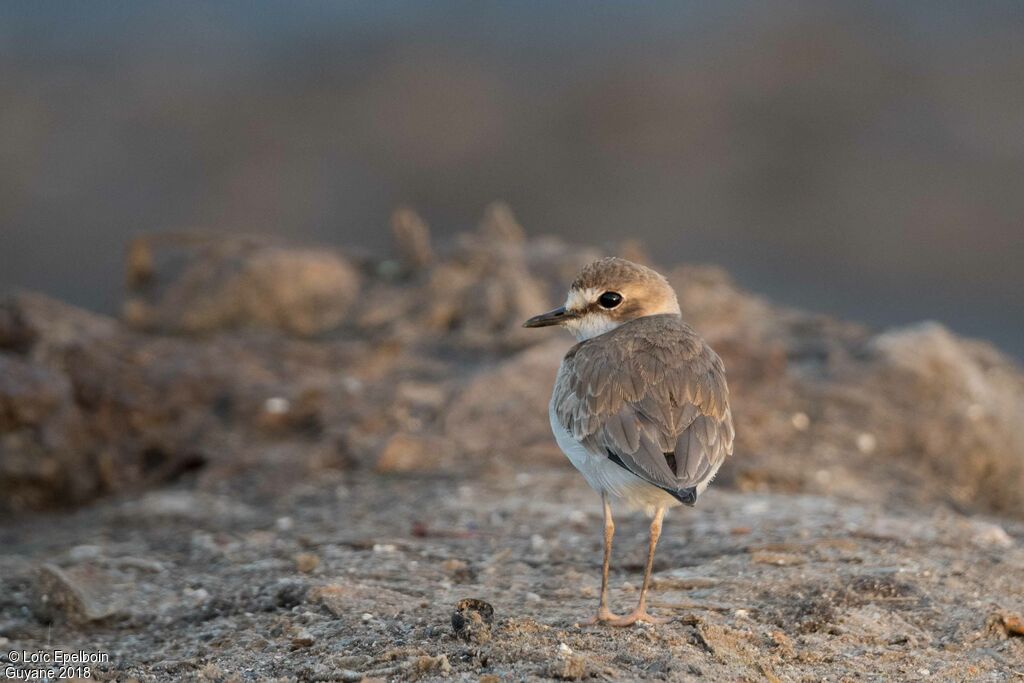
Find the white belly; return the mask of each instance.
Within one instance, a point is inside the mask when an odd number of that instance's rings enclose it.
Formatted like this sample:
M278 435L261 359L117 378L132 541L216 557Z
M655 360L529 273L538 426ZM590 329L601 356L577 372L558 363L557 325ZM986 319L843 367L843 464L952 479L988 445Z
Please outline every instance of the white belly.
M560 448L593 488L623 502L632 508L645 510L650 516L658 506L673 507L680 505L679 501L661 489L653 485L613 462L605 455L591 453L572 436L558 421L553 406L549 406L549 417L553 433Z

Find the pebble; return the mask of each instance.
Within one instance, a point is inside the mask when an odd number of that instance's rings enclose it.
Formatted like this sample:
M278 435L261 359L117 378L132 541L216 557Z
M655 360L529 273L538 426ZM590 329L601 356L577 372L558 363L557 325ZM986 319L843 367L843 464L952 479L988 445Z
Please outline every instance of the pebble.
M442 676L446 676L453 670L446 655L441 654L434 657L427 655L421 656L416 663L416 669L421 673L439 672Z
M494 618L494 610L492 605L480 599L474 598L467 598L458 602L451 616L451 623L454 635L467 642L485 643L489 641L491 636L491 628Z
M469 583L475 580L476 572L464 561L455 558L451 558L442 562L442 567L455 583Z
M127 556L117 558L111 562L118 567L134 569L154 573L161 573L165 571L164 565L158 561L145 558L139 558Z
M876 450L877 446L877 439L872 433L862 432L857 436L856 443L858 449L861 453L870 454Z
M80 562L98 559L102 554L102 548L97 545L78 545L71 548L68 553L69 559L75 562Z
M291 640L292 649L299 649L311 646L316 642L315 638L308 630L303 629L297 633Z
M318 555L311 553L297 553L294 558L296 569L301 573L310 573L316 570L319 566L321 561Z
M287 398L280 397L270 397L264 403L263 409L267 414L276 416L283 415L289 412L291 408L291 405Z
M974 534L972 540L976 545L988 547L994 547L1008 549L1014 545L1014 540L1002 527L997 524L980 521L973 522Z
M118 612L124 595L115 588L112 578L105 572L82 570L78 568L63 569L52 564L44 564L39 569L35 578L34 588L33 613L43 622L67 622L79 624L104 620Z

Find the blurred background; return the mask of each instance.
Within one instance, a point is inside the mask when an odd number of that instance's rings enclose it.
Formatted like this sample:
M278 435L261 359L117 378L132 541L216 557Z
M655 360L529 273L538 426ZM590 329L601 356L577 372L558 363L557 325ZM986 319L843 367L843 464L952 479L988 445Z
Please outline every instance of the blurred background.
M1008 680L1024 657L1024 184L1024 1L785 2L446 2L187 2L2 0L0 21L0 665L15 665L3 652L110 651L113 660L92 673L106 680L841 680ZM523 330L521 321L550 307L584 262L622 252L660 267L678 294L682 312L726 364L737 443L707 496L669 522L654 565L656 611L683 617L660 632L566 629L593 610L600 584L601 503L553 442L547 411L553 378L572 340L560 330ZM617 507L611 605L635 605L648 522Z
M1024 352L1024 5L1015 0L976 2L862 2L724 3L481 2L251 3L4 2L0 8L0 286L38 289L94 310L115 312L121 297L124 242L139 231L188 228L223 232L278 233L300 242L383 248L389 212L399 203L413 204L442 237L473 225L491 200L507 200L530 234L554 233L582 243L614 244L631 237L644 241L660 262L715 262L729 269L741 284L785 302L882 326L933 317L966 334L988 338L1020 358Z

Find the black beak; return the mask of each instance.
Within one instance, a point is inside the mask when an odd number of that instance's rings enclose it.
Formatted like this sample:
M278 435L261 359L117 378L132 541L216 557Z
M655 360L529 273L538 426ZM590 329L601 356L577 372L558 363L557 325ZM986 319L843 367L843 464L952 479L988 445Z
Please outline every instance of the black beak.
M561 324L567 320L574 319L576 315L569 313L563 306L547 312L533 317L523 323L523 327L530 328L536 328L557 325Z

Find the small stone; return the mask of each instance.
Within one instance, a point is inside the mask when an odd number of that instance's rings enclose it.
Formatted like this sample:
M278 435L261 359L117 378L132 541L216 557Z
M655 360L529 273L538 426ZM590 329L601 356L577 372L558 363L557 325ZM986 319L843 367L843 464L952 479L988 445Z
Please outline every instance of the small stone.
M313 645L316 641L315 637L305 629L303 629L294 635L291 640L291 645L293 650L300 649Z
M978 521L973 524L975 534L971 540L977 545L984 547L993 547L1006 549L1011 547L1015 544L1013 539L999 524Z
M199 679L205 681L219 681L227 678L224 672L220 667L213 663L209 663L199 670Z
M807 430L810 425L810 418L806 413L798 412L791 416L791 423L796 430L802 432Z
M754 563L778 566L790 566L804 564L806 560L801 556L791 553L760 551L751 553L751 558Z
M377 455L375 469L379 472L401 472L414 471L423 458L425 448L422 441L411 435L400 433L391 436Z
M71 548L68 552L69 559L75 562L81 562L98 559L102 554L102 548L97 545L78 545Z
M268 415L276 416L285 415L290 411L291 407L290 401L288 399L281 397L272 397L265 400L263 408Z
M359 393L364 387L363 382L358 378L350 376L345 376L342 380L342 385L347 392L353 394Z
M474 598L466 598L457 603L456 608L451 617L452 628L455 635L467 642L485 643L490 640L492 623L494 618L494 607L482 600Z
M320 560L319 556L313 553L297 553L294 558L297 571L301 573L310 573L317 569L320 564Z
M415 667L418 673L422 674L433 673L438 673L445 675L451 672L452 668L445 654L441 654L434 657L425 655L418 658Z
M39 570L36 578L33 610L37 618L44 623L66 622L77 624L100 621L113 616L121 609L121 599L109 575L93 566L76 567L65 570L51 564L45 564Z
M567 656L573 654L573 651L566 643L562 642L559 646L559 654Z
M870 454L876 450L877 446L877 439L872 433L862 432L857 436L856 443L858 449L861 453Z
M127 568L154 573L161 573L165 571L165 567L161 562L147 558L142 558L126 556L117 558L113 562L118 568Z
M294 527L294 523L291 517L285 516L277 519L275 523L275 526L278 531L285 532L289 531Z
M550 677L561 680L579 680L588 677L589 673L586 665L586 661L583 657L576 655L561 658L550 664L547 672Z
M451 577L454 583L472 583L476 578L476 572L465 562L458 559L452 558L442 562L442 567Z
M364 613L360 616L363 622L368 622L372 620L374 616L370 613Z
M587 521L588 517L586 512L582 510L578 509L574 509L568 512L567 519L571 522L577 524L585 523Z
M1003 612L998 612L989 616L987 622L987 626L990 631L999 633L1008 637L1024 637L1024 618L1015 614Z

